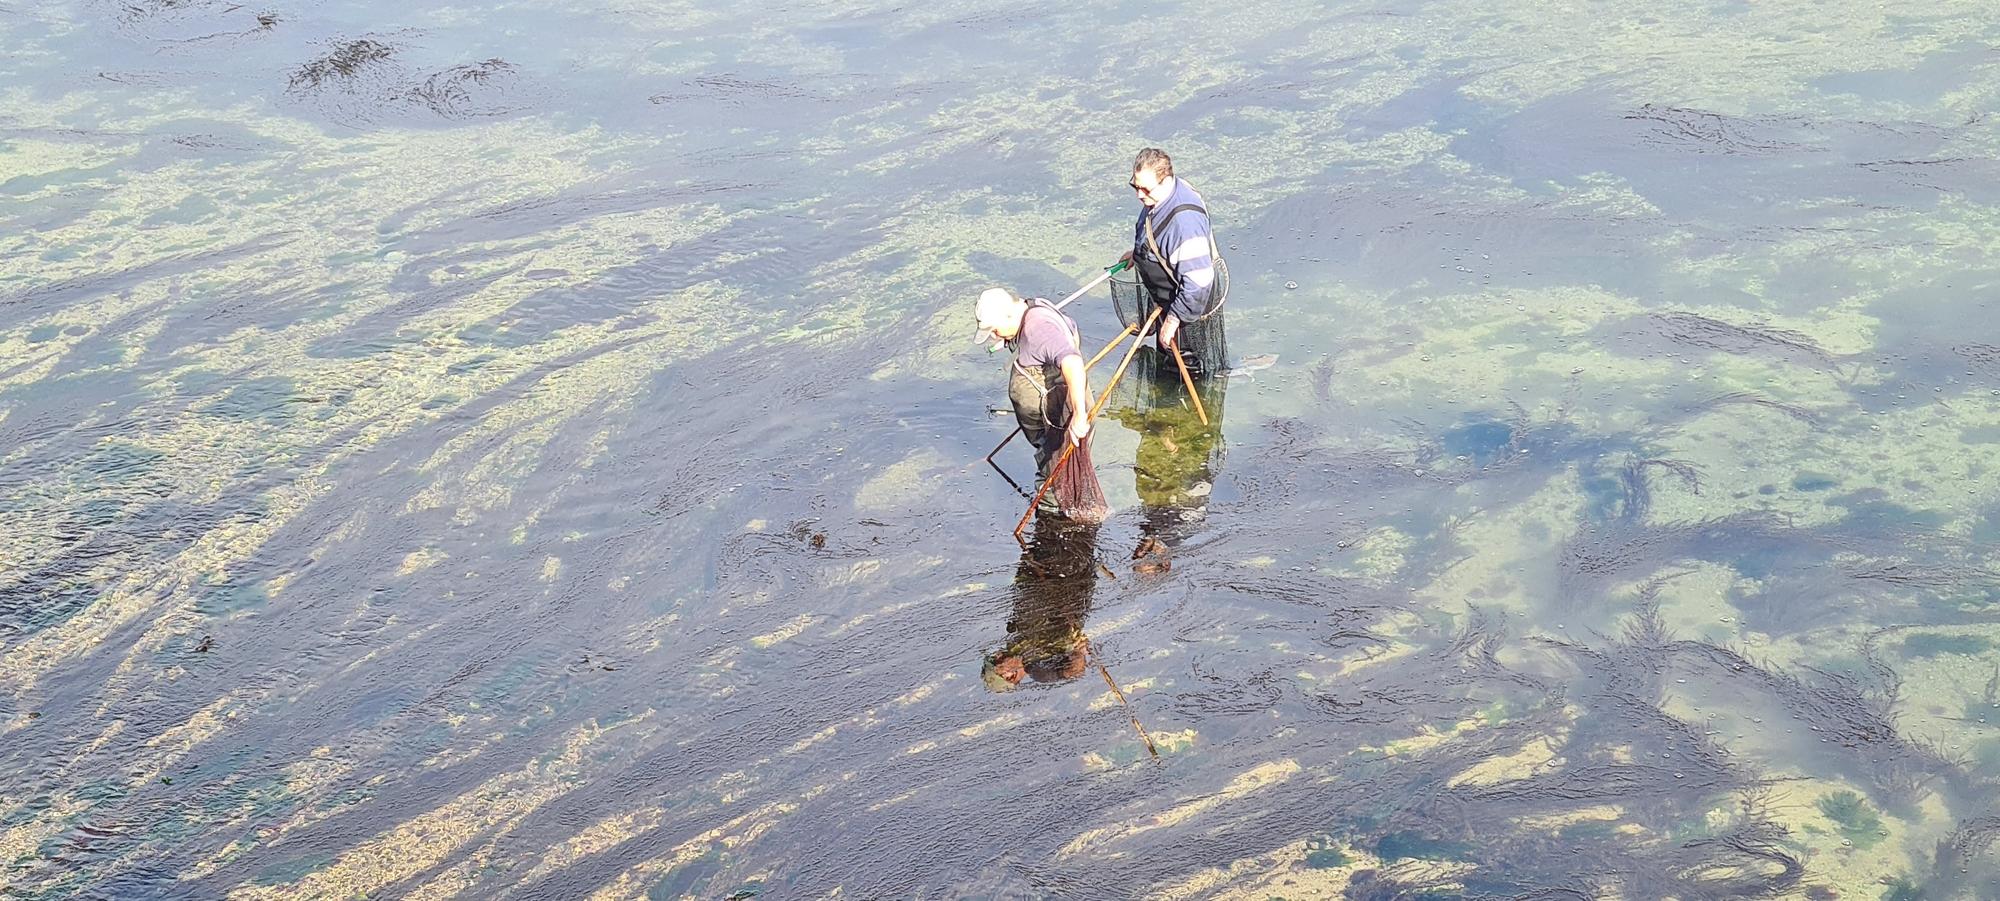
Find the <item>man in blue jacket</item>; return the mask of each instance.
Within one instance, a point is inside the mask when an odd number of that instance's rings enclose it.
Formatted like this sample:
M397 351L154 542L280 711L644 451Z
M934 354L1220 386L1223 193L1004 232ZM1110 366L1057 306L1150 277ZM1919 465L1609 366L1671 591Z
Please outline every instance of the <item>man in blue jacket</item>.
M1210 308L1211 290L1215 287L1214 244L1205 202L1190 184L1175 175L1170 157L1158 148L1145 148L1135 158L1130 184L1143 206L1134 230L1134 248L1122 258L1135 262L1144 296L1155 306L1164 308L1156 338L1162 350L1181 350L1176 341L1182 325L1200 318Z

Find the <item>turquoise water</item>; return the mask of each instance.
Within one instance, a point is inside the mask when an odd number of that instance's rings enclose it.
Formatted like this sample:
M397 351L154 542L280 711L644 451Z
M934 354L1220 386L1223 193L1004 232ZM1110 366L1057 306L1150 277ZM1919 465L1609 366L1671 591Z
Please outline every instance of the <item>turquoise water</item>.
M66 897L1983 897L2000 891L1991 850L2000 762L2000 513L2000 341L1987 326L2000 269L1997 29L1990 4L1383 4L1170 6L511 4L440 7L158 1L0 5L0 701L0 896ZM1177 377L1144 355L1115 392L1093 450L1114 515L1097 529L1007 537L1025 502L979 460L1006 434L1002 361L969 346L970 299L989 285L1060 297L1118 256L1132 216L1129 158L1160 145L1210 200L1231 271L1230 355L1277 362L1202 387L1215 427L1193 422ZM982 677L988 655L1037 646L1057 652L1009 691ZM1119 328L1102 289L1073 308L1093 347ZM1031 465L1018 445L998 459L1018 479Z

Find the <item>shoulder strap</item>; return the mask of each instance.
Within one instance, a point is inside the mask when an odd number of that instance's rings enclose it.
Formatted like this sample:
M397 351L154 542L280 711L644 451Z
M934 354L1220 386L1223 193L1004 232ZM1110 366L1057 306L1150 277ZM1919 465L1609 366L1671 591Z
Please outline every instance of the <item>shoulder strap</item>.
M1160 223L1159 228L1165 229L1175 216L1186 210L1192 210L1206 215L1206 209L1199 204L1191 203L1184 203L1170 209Z
M1149 248L1153 255L1179 280L1178 266L1167 258L1158 245L1150 211L1144 219L1145 233ZM1181 212L1191 209L1206 215L1206 209L1199 204L1185 203L1169 209L1166 215L1162 220L1159 227L1163 229Z

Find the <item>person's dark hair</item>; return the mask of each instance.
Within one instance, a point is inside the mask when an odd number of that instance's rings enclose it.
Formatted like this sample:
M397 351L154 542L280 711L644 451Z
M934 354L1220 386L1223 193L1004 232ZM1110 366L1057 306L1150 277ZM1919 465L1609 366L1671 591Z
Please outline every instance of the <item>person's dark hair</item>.
M1150 170L1161 180L1174 176L1171 159L1164 151L1157 148L1148 147L1139 152L1133 166L1133 173Z

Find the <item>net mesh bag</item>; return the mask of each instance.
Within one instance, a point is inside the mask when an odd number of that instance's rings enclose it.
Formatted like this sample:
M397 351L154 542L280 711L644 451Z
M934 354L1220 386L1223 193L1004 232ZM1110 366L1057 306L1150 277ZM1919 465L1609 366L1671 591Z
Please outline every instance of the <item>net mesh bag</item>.
M1177 342L1191 373L1198 376L1218 374L1228 367L1223 309L1228 297L1229 279L1227 265L1219 254L1214 260L1215 280L1207 309L1195 321L1182 323L1177 336ZM1113 276L1110 281L1114 310L1122 325L1135 328L1145 323L1152 314L1155 306L1149 293L1140 282L1136 266ZM1158 329L1157 322L1147 334L1151 336Z
M1065 519L1083 523L1099 523L1108 517L1109 509L1091 457L1090 446L1094 433L1061 458L1051 474L1047 494L1054 502L1055 511Z

